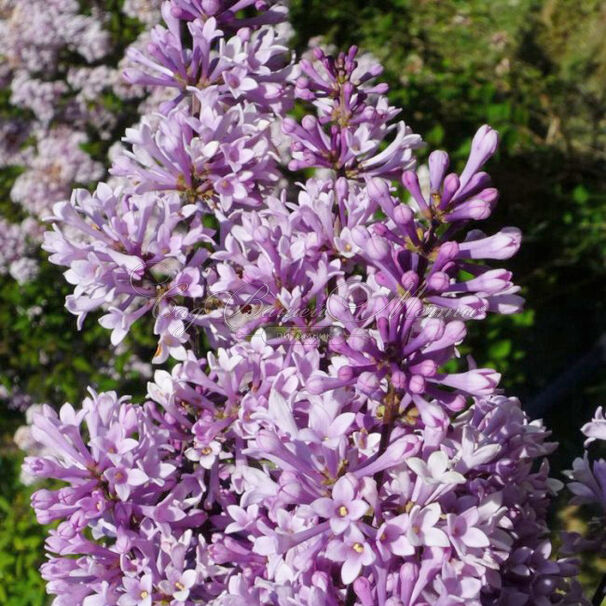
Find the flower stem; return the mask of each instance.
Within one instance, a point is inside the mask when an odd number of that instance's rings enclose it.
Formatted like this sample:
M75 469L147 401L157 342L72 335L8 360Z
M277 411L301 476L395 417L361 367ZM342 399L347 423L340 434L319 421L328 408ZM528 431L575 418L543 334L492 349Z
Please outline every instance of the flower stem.
M594 594L592 601L592 606L601 606L601 605L606 594L606 574L604 574L601 579L600 583L597 588Z
M377 458L383 454L387 448L392 430L396 419L399 408L399 400L396 395L395 390L392 383L390 381L388 392L385 397L385 408L383 420L383 424ZM377 490L378 492L382 482L383 471L379 471L375 477L375 481L377 485Z

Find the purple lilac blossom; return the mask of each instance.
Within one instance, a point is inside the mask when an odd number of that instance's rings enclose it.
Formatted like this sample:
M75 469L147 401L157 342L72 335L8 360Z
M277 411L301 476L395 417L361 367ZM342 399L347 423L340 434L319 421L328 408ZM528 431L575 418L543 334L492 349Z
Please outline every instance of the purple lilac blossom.
M125 0L122 11L127 15L137 19L143 23L151 25L154 25L160 21L160 10L163 0Z
M11 190L11 197L14 202L21 204L28 213L35 217L44 218L50 214L53 203L69 197L71 190L75 184L93 182L104 176L104 170L101 164L92 160L90 156L81 149L81 145L86 142L86 135L66 127L59 127L50 130L38 139L35 156L28 162L26 170L17 178Z
M587 532L583 534L576 532L566 532L563 537L564 543L563 552L574 555L586 552L603 554L606 543L606 535L604 522L606 514L606 461L602 458L596 458L590 455L590 450L602 446L606 438L604 412L601 406L595 411L593 419L584 425L581 430L586 438L584 455L575 459L572 465L572 469L565 472L568 479L567 487L571 495L570 504L574 506L584 506L590 515Z
M0 275L6 274L9 270L11 263L16 262L25 255L27 249L24 234L20 224L12 223L1 217L0 218Z
M82 320L93 308L107 310L101 321L118 344L141 315L153 312L158 343L155 363L176 359L170 370L156 369L143 405L112 393L91 393L78 410L66 403L58 413L45 406L33 419L32 437L52 454L27 458L24 469L33 476L63 480L65 487L35 492L32 502L40 523L58 522L45 543L49 558L41 570L56 606L145 605L409 606L582 604L575 560L552 556L546 509L561 485L549 477L547 457L555 447L541 421L529 422L517 400L501 395L498 372L461 361L459 346L466 337L466 322L518 311L523 302L509 272L496 266L520 248L520 232L511 226L489 236L469 224L489 217L499 197L483 167L496 150L498 133L484 125L474 136L468 161L460 174L449 172L449 156L440 150L429 155L429 192L423 192L413 154L422 141L403 122L392 124L398 112L387 103L384 85L373 83L381 69L370 62L359 69L356 48L333 58L316 49L314 58L293 66L273 24L285 16L281 5L262 1L172 0L161 7L166 24L153 30L149 44L130 53L137 66L126 72L132 83L167 91L170 99L128 132L114 163L114 184L100 183L93 195L81 189L54 207L53 227L44 244L75 289L66 306ZM294 191L281 183L275 124L291 141L290 169L319 168ZM309 112L299 123L284 115L294 96L309 104ZM205 357L197 354L196 339L202 332L212 348ZM396 197L396 179L407 189L405 200Z
M290 104L288 93L290 68L288 54L272 28L244 31L225 39L212 18L192 23L193 43L199 45L192 58L181 46L179 23L172 15L168 2L162 8L171 29L155 28L152 55L173 54L165 38L180 48L177 55L190 66L192 60L207 75L216 74L200 88L184 87L179 104L163 104L164 111L143 117L140 123L126 132L123 149L115 154L112 170L118 188L100 186L92 197L86 191L75 192L70 203L57 203L54 212L55 232L47 234L44 246L55 263L71 266L65 277L78 287L68 301L68 309L79 316L79 327L88 312L100 306L108 311L100 323L112 330L112 342L120 343L135 320L148 311L155 315L155 332L160 336L155 362L162 362L170 355L183 359L189 329L199 314L191 314L196 302L207 294L204 263L208 255L206 247L213 245L213 231L202 228L203 216L213 213L227 225L229 217L249 206L261 206L264 197L273 191L279 178L277 152L271 127ZM144 85L164 84L165 91L171 84L144 79ZM191 300L187 306L180 305L184 297ZM143 50L137 50L134 57L143 57Z
M83 132L95 132L100 139L108 139L119 118L103 105L103 95L115 88L120 79L118 71L110 65L94 63L105 60L111 49L109 32L104 28L109 17L94 3L87 15L81 13L81 4L75 0L51 0L47 1L3 0L0 12L0 36L2 40L2 79L11 91L10 102L26 115L1 124L0 165L22 166L26 169L16 182L11 192L12 199L23 206L25 211L40 221L48 214L54 203L67 198L74 186L98 181L104 174L104 168L81 149L87 140ZM81 65L66 70L62 56L67 52L79 54ZM138 90L139 97L145 95L145 90Z
M367 62L362 68L356 60L357 49L353 46L348 53L341 53L336 57L326 56L320 48L313 49L313 60L303 59L300 63L301 76L296 80L295 93L297 98L313 103L318 116L307 114L299 124L290 117L284 121L284 131L291 139L293 158L288 167L294 171L313 166L332 169L340 176L345 176L351 179L375 176L393 178L404 169L414 165L413 150L421 146L421 138L402 122L389 124L401 112L390 105L385 94L388 86L384 83L374 84L373 80L383 71L378 63ZM384 149L380 149L380 144L385 141L389 143Z
M161 10L167 26L159 25L152 29L150 41L143 50L133 45L127 54L134 67L125 70L125 77L130 83L146 86L160 86L174 89L177 94L166 107L171 108L190 95L192 90L212 87L220 102L231 105L244 98L258 106L284 111L289 108L290 97L287 93L290 66L284 58L288 51L281 41L275 28L265 26L258 29L244 27L239 29L236 35L226 36L215 16L205 15L204 21L200 18L187 23L187 29L192 42L192 49L184 47L181 28L182 21L173 15L175 5L165 1Z
M64 479L71 488L38 491L32 499L40 521L64 520L46 543L52 558L42 569L57 600L78 594L78 603L130 603L134 586L156 599L174 599L178 590L185 604L237 604L240 595L251 596L251 604L270 604L281 595L304 604L338 604L348 586L353 588L357 604L385 603L432 604L445 600L457 582L471 604L542 603L579 603L565 577L574 572L574 562L549 560L551 548L546 539L546 504L558 487L547 477L545 464L531 472L532 463L553 450L542 425L527 422L517 400L498 397L478 401L460 418L430 427L411 411L383 455L374 436L381 431L359 396L313 397L297 389L309 368L288 372L288 356L258 340L208 358L207 365L191 357L169 374L159 370L149 389L152 400L140 407L112 394L91 394L79 412L67 404L58 416L48 407L35 417L31 436L54 455L28 458L24 469L37 476ZM249 389L246 377L273 367L275 373ZM326 441L321 431L336 420L341 429L338 437ZM294 345L290 355L315 365L301 345ZM95 574L83 586L81 578L95 562ZM87 526L93 531L90 539L82 533ZM309 602L309 591L321 601ZM81 556L76 560L64 556L68 553Z

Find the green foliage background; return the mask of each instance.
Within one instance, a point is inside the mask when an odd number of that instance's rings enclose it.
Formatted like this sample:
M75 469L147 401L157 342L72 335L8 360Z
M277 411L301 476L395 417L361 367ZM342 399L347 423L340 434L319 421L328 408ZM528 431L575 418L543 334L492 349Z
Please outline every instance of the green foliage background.
M451 151L456 165L463 164L475 128L487 121L502 134L500 152L488 167L501 194L499 210L485 231L493 231L504 225L518 225L525 234L522 251L509 264L528 301L526 312L515 317L490 319L474 328L469 348L480 365L492 365L503 373L502 387L532 407L535 398L587 352L606 331L606 126L604 97L606 89L606 3L598 0L450 0L292 0L291 11L296 47L302 51L311 37L321 35L340 49L355 44L373 53L385 66L393 102L403 107L405 120L428 141L428 151L437 147ZM97 372L106 363L107 335L90 319L83 334L74 333L75 320L62 309L66 287L58 270L44 263L42 280L23 288L0 279L0 381L17 372L25 390L39 400L58 404L67 399L77 402L89 382L104 390L118 386L140 392L145 388L132 376L116 383ZM42 585L35 571L41 556L42 537L27 506L29 491L17 484L19 456L11 445L12 433L19 421L15 414L4 412L0 421L0 603L14 606L44 604ZM569 388L553 395L544 418L562 447L553 463L556 476L582 451L579 429L599 403L606 404L606 375L603 362L584 376L573 377ZM13 174L0 173L0 212L10 212L7 194ZM24 311L34 304L43 305L43 313L33 324ZM45 367L39 364L40 350L47 353L50 361ZM116 20L116 32L132 26ZM588 583L593 583L592 568L588 563Z

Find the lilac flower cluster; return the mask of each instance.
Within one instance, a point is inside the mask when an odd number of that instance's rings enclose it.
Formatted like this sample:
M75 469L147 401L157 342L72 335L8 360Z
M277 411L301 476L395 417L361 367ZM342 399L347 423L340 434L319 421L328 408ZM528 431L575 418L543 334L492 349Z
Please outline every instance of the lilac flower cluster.
M49 200L56 201L68 198L73 184L83 184L100 179L104 174L104 169L101 164L92 160L90 156L81 149L81 145L87 140L85 135L65 127L57 127L46 132L39 139L35 152L29 160L25 171L16 179L11 191L13 201L18 202L32 217L43 217L49 210Z
M103 120L116 120L107 111L103 112L99 99L85 98L80 93L87 86L82 77L78 83L66 71L64 54L69 52L77 54L86 66L77 69L88 76L91 82L98 81L103 69L89 65L104 58L111 49L110 33L103 27L107 16L94 4L89 15L81 14L80 4L75 0L58 0L26 2L22 0L6 0L0 20L0 36L3 41L1 78L11 89L11 103L16 107L28 110L32 113L37 126L44 129L53 121L64 122L79 130L91 125L100 129L104 128ZM111 88L116 71L106 70L103 74L103 88ZM38 133L38 138L43 137L45 133Z
M388 89L384 83L373 85L372 80L382 72L382 67L375 63L362 66L356 61L357 49L353 46L349 53L341 53L335 58L328 56L318 47L313 50L313 60L304 59L300 62L301 76L297 79L295 90L297 98L313 102L318 115L306 115L300 124L289 118L284 123L284 131L291 136L293 159L288 166L292 171L308 167L322 167L334 169L338 174L351 178L369 176L382 176L386 178L397 178L403 170L413 165L412 150L420 146L421 138L402 122L390 125L390 121L401 112L390 105L386 97L382 95ZM393 138L385 149L380 150L381 143L387 140L392 134Z
M8 274L20 284L31 281L37 274L38 270L37 261L27 256L31 249L28 240L38 229L37 224L27 219L19 223L11 223L0 216L0 276Z
M77 0L33 0L26 2L19 0L2 0L2 19L0 23L0 31L3 41L2 53L5 59L3 70L24 70L31 73L42 72L56 67L61 51L65 48L76 51L90 62L100 58L108 51L109 37L102 27L102 19L97 8L93 6L93 14L89 16L81 15Z
M160 9L162 4L162 0L125 0L123 7L124 14L137 19L141 22L150 25L154 25L160 21Z
M0 217L0 274L9 270L11 264L23 256L25 252L25 244L19 224L11 223Z
M177 359L171 370L157 369L143 405L112 393L91 393L78 411L67 403L58 413L47 407L34 416L32 436L48 454L26 459L27 474L64 481L64 488L36 492L32 501L40 523L59 522L46 541L49 558L42 571L57 606L160 604L380 606L582 604L574 560L553 558L546 521L547 507L560 484L550 478L546 457L554 448L542 423L528 421L518 402L498 391L499 373L459 357L468 322L519 310L523 302L509 272L493 265L514 255L521 243L520 231L510 226L490 236L468 225L490 216L499 195L482 168L497 149L497 133L485 125L474 135L468 162L460 173L449 172L449 155L439 150L429 156L429 192L423 192L412 153L422 142L403 122L397 123L374 63L358 64L356 48L332 58L319 51L294 66L275 23L285 15L280 3L255 1L172 0L161 5L165 24L152 30L148 46L131 52L132 68L125 74L135 85L156 86L165 102L125 135L126 148L114 160L112 185L101 183L93 195L81 189L53 208L54 231L46 234L45 246L75 289L66 306L82 320L91 309L107 310L101 321L118 344L142 314L154 313L158 347L154 362ZM290 170L317 169L295 192L281 178L279 149L284 147L280 132L291 148ZM310 111L299 123L285 114L295 97ZM201 357L200 336L214 349ZM395 180L407 191L404 201L398 197Z
M288 109L283 106L290 100L285 93L290 67L284 64L283 56L287 49L280 41L274 28L268 27L253 28L244 26L249 20L236 21L240 27L235 35L226 38L224 34L231 30L233 9L243 9L254 1L201 3L195 2L163 3L162 12L166 26L156 26L151 32L151 39L144 52L136 47L129 50L130 58L138 67L126 70L125 77L134 84L167 87L175 90L177 95L167 107L174 106L187 95L193 92L189 87L200 89L212 88L219 101L229 104L245 99L260 108ZM187 19L187 31L191 40L191 48L185 47L181 28L182 20L175 15L184 15ZM254 24L263 23L265 19L251 19ZM243 5L230 10L226 7L232 4ZM202 98L198 102L203 106L210 101Z
M81 3L75 0L26 1L22 0L1 0L0 5L0 37L2 44L0 67L0 84L10 89L10 101L17 117L0 121L0 167L17 166L23 170L11 188L11 201L21 206L24 213L39 222L49 214L54 203L66 199L75 186L88 184L104 177L105 169L82 149L89 139L86 133L94 133L100 139L108 139L119 118L103 104L104 95L117 88L120 77L116 68L102 63L111 50L110 32L105 27L108 17L95 2L90 8L90 14L81 14ZM30 220L21 237L28 240L27 254L32 253L40 245L42 229ZM31 280L35 276L34 259L28 258L20 263L29 265L17 272L21 281ZM69 66L68 52L77 57L78 67ZM1 272L6 273L8 266L0 259Z
M606 438L606 420L602 406L597 408L592 420L584 425L581 430L586 437L585 444L586 449L583 458L578 458L573 461L572 469L566 472L569 481L567 486L572 496L569 504L586 506L591 512L592 516L589 522L589 532L584 536L576 532L564 533L565 551L571 554L577 554L583 552L604 553L606 545L606 534L604 523L606 512L606 461L602 458L591 460L589 452L590 446L594 444L600 447Z
M195 51L182 48L180 22L172 14L177 7L165 2L162 9L169 28L155 27L148 49L155 62L138 50L130 50L135 59L152 73L127 70L127 77L137 84L179 89L178 97L162 105L163 112L143 117L137 126L127 130L124 142L129 148L116 155L112 169L116 186L101 185L92 196L82 190L74 192L71 202L58 203L54 209L55 232L46 234L44 248L51 253L51 261L71 267L65 277L78 287L67 303L68 309L78 315L80 327L88 311L101 307L109 311L100 322L112 331L112 341L116 344L124 338L133 323L145 313L154 312L158 347L154 361L162 362L170 355L182 360L190 337L186 329L196 316L196 302L208 293L203 268L214 245L213 231L204 227L204 217L211 214L222 220L244 208L261 206L265 195L273 190L279 178L273 125L289 105L288 76L291 70L287 48L271 27L263 26L255 30L239 28L237 34L226 39L214 16L188 23ZM170 70L160 63L171 57ZM197 88L192 85L203 77Z

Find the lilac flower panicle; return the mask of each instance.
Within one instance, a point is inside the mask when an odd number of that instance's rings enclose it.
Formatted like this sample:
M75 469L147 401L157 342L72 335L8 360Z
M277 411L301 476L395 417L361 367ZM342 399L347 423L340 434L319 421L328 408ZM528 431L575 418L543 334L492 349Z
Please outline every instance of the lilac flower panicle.
M493 313L514 314L524 304L510 272L498 266L518 251L522 234L511 226L487 235L475 223L490 217L499 197L484 167L497 148L497 132L485 125L474 135L468 160L460 173L451 172L448 154L436 150L428 157L429 187L423 187L413 156L422 143L387 100L378 65L353 48L334 57L318 49L294 63L283 38L284 6L266 1L172 0L161 5L164 22L130 52L126 77L135 86L154 88L161 102L128 131L114 157L111 182L99 184L93 193L81 189L54 205L44 246L74 289L66 305L82 325L87 314L98 309L116 347L140 318L151 314L157 339L156 368L143 404L113 393L90 393L80 407L42 408L34 416L30 434L42 449L24 463L28 475L62 480L62 488L37 490L32 501L40 523L56 523L47 540L48 560L41 570L57 606L160 604L380 606L582 604L575 560L555 557L548 535L547 510L561 484L549 477L547 457L555 447L542 423L528 420L517 400L501 394L499 373L460 357L468 323ZM292 187L285 180L284 165L309 176ZM308 112L299 122L287 114L296 98ZM600 413L587 429L588 437L601 437ZM596 494L579 487L581 499Z
M572 464L572 469L565 472L568 480L567 487L570 494L570 505L575 507L583 506L591 516L589 520L587 531L582 534L575 531L566 531L563 535L563 552L573 556L577 556L585 552L592 554L603 554L606 538L604 531L604 518L606 514L606 461L602 458L596 458L591 451L599 449L606 438L604 427L605 422L603 409L600 405L596 410L592 419L580 429L586 438L584 455L575 459Z

